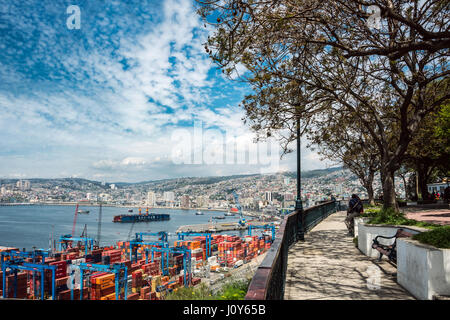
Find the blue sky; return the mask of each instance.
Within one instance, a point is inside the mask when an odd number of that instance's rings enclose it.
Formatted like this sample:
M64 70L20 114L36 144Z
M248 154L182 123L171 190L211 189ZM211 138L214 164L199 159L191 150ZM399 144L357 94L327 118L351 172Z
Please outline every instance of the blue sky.
M8 178L59 177L81 177L89 179L109 181L138 181L186 176L201 176L258 173L262 166L261 162L223 163L175 163L172 156L187 146L174 133L191 134L192 147L199 144L193 133L194 122L200 123L203 131L217 132L219 139L208 141L199 137L203 148L214 150L223 144L221 133L227 132L251 145L254 136L241 120L245 113L238 105L249 89L245 84L225 79L205 54L203 45L208 33L195 12L192 0L147 1L143 0L72 0L10 1L0 0L0 177ZM78 5L81 13L80 29L69 29L66 23L70 15L66 12L68 5ZM325 164L312 152L304 150L303 169L324 168ZM295 158L291 154L279 162L276 170L295 170ZM246 151L236 146L236 154Z

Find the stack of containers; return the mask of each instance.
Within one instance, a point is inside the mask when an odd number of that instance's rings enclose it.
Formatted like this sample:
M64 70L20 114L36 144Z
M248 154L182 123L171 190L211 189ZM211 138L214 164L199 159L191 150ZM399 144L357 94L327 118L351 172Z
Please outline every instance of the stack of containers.
M132 272L132 292L134 293L139 293L143 283L143 273L141 269L137 270Z
M92 250L92 257L93 263L100 263L102 260L102 251L104 250L100 249L95 249L97 250Z
M109 263L105 263L108 264L118 263L120 262L122 258L121 255L121 251L118 249L114 250L102 251L102 257L109 257ZM108 259L104 259L107 261L108 261Z
M91 276L91 300L115 300L115 275L110 273L99 273ZM114 299L110 299L112 295L114 295Z
M69 289L70 290L65 290L58 293L58 300L71 300L71 290ZM79 300L80 292L80 290L78 289L73 289L74 299L75 300Z
M159 267L159 263L155 261L156 262L151 262L147 264L142 265L142 269L144 270L144 274L145 273L152 276L159 275L160 272Z
M61 261L57 261L48 263L48 265L52 266L52 265L57 267L55 271L55 291L58 292L66 288L67 280L68 280L67 269L67 263L66 259ZM52 271L50 270L46 270L45 273L45 286L44 288L46 293L51 294L52 288Z
M25 272L19 272L18 274L17 272L16 294L16 298L22 299L26 299L27 297L27 273ZM15 277L13 274L11 275L6 276L6 288L8 295L9 298L13 298L14 296L15 281Z
M152 277L151 284L151 291L154 292L155 292L157 287L161 285L161 276L157 275L159 276L156 276Z
M132 293L127 295L127 300L139 300L140 296L140 294L138 293Z
M151 288L148 286L144 286L146 287L142 287L140 291L140 299L145 300L149 300L150 298L150 292Z

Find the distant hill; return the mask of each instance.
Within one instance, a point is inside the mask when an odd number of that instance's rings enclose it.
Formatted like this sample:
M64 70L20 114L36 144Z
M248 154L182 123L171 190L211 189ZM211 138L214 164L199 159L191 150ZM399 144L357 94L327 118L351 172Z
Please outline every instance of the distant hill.
M261 174L250 174L246 175L217 176L203 177L188 177L154 180L133 183L121 182L114 182L102 184L102 182L90 180L82 178L62 178L50 179L42 178L20 179L0 179L0 184L14 184L19 180L27 180L31 182L31 184L40 184L50 186L57 186L68 187L74 189L81 189L87 186L94 186L103 189L108 189L111 184L115 184L119 188L131 186L143 187L148 186L158 186L158 189L167 191L187 185L207 185L229 180L236 179L261 176ZM326 175L336 171L343 170L343 167L332 167L334 168L321 169L306 171L302 171L302 178L313 178ZM296 172L285 172L281 174L287 177L296 178Z
M334 168L320 169L313 170L307 171L302 171L301 174L302 178L313 178L326 175L331 173L333 172L340 171L344 169L343 167L332 167ZM284 175L294 178L298 177L296 172L290 172Z

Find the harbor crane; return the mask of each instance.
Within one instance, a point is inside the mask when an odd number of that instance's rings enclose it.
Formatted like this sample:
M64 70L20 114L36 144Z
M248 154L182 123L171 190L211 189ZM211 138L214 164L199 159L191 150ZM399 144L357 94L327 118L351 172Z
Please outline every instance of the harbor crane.
M133 240L128 241L130 248L130 261L133 261L132 257L134 256L134 261L137 262L137 248L142 245L159 246L165 248L169 247L168 239L168 235L167 232L162 231L157 233L141 232L135 234L135 239ZM159 236L158 241L144 241L143 237L145 236Z
M178 233L178 239L180 240L184 240L184 237L187 236L199 236L203 237L204 235L206 242L206 258L208 259L211 255L212 254L211 250L211 246L212 234L210 233L199 233L188 231L184 232Z
M124 288L124 300L127 300L127 268L124 263L116 263L111 265L93 264L82 263L79 265L74 265L75 268L79 268L80 272L80 279L79 283L80 287L80 300L82 300L83 294L83 276L86 271L97 271L111 273L115 273L115 288L116 300L119 300L120 296L121 289ZM73 286L71 286L71 297L73 301Z
M240 215L239 225L244 226L246 225L246 221L243 217L242 210L242 208L239 202L237 193L233 189L233 194L235 201L236 206Z
M275 229L275 225L271 224L259 225L253 225L249 224L248 227L248 235L251 236L252 234L252 230L254 229L258 229L271 230L272 234L272 243L275 239L275 235L276 231Z
M169 266L169 254L172 253L172 254L177 253L183 254L183 261L184 279L184 283L185 287L188 287L192 279L191 272L191 251L185 247L159 248L155 247L145 248L146 258L146 263L148 263L148 257L150 252L151 256L151 262L155 261L154 260L154 252L158 252L162 253L161 260L161 264L163 275L167 275L169 274L168 270Z
M89 251L93 251L94 242L95 240L91 238L85 237L74 237L73 238L71 234L67 235L64 235L60 237L59 242L59 250L61 251L63 247L65 250L69 247L69 243L71 243L75 241L84 242L85 246L85 255L88 255L88 245L89 247Z
M40 299L44 300L45 271L49 269L52 273L52 278L51 282L52 286L52 300L55 300L55 276L57 267L52 265L45 265L45 258L49 253L46 251L40 250L36 250L29 252L24 252L13 250L9 252L1 252L1 258L3 289L3 298L8 298L8 293L6 289L6 271L8 269L14 273L14 298L17 298L17 274L18 270L29 271L33 271L33 281L35 293L35 296L38 296L36 288L37 288L36 284L35 273L39 272L41 277L40 284ZM41 263L34 263L35 259L39 256L43 259ZM24 258L32 258L33 263L24 262ZM9 256L9 260L5 259Z

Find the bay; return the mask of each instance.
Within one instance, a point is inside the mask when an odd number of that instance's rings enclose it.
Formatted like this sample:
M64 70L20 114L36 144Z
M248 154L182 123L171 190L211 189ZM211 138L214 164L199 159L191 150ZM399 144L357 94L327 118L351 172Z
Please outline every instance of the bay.
M16 206L0 206L0 246L15 247L21 249L32 250L33 246L37 248L48 249L52 232L57 246L59 237L71 233L74 219L75 206L45 205L21 205ZM215 211L202 211L205 215L195 215L197 210L161 208L148 209L152 213L165 213L170 214L170 221L165 221L130 223L112 223L114 215L129 214L127 209L133 209L133 214L138 214L138 208L114 207L102 207L101 232L100 236L101 246L113 245L118 241L127 241L129 237L134 238L136 232L155 232L164 231L169 233L169 241L172 245L177 238L175 233L179 226L186 225L207 223L214 216L223 216L225 212ZM76 237L80 237L86 224L88 237L97 239L99 211L99 206L80 206L79 209L90 210L89 214L78 214L74 233ZM233 216L219 222L239 221L239 216ZM230 231L226 234L246 235L244 231ZM145 215L145 207L141 211Z

